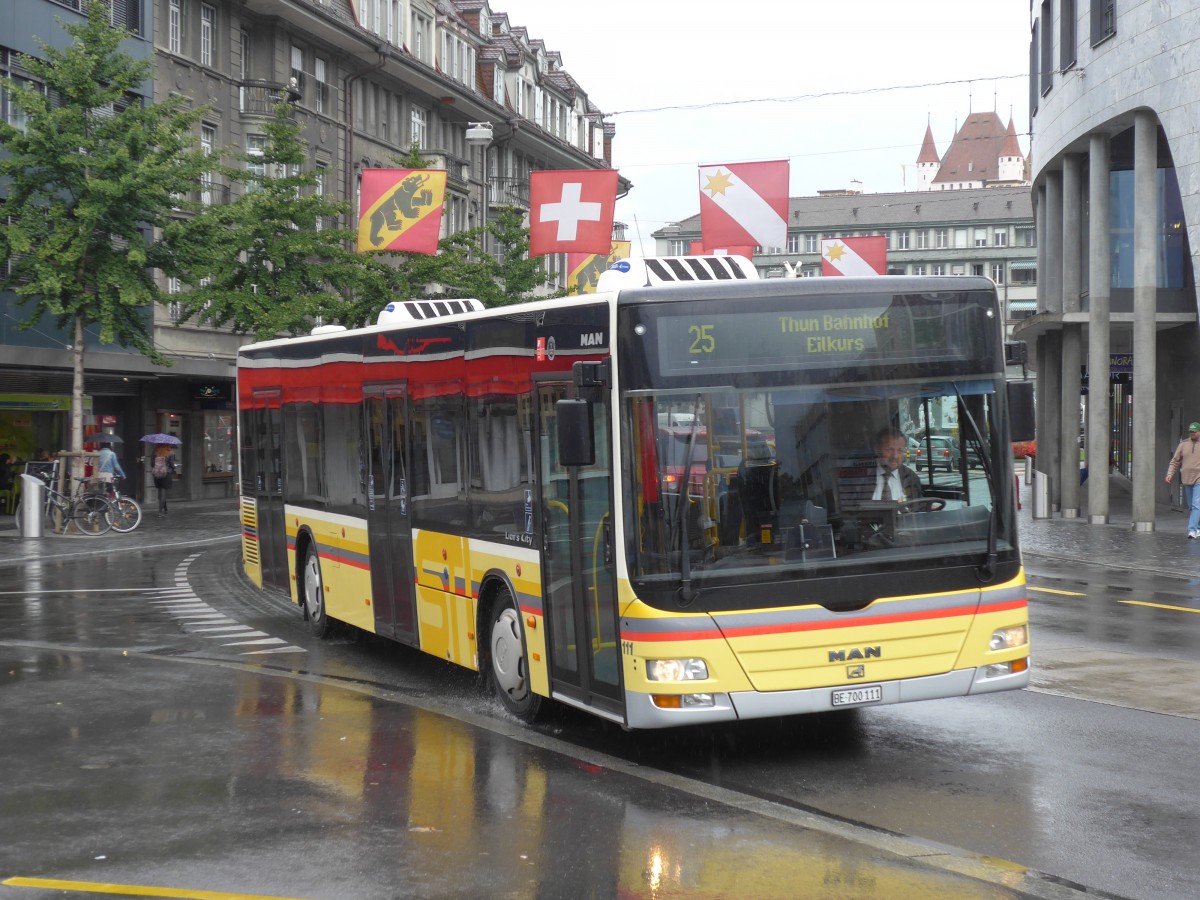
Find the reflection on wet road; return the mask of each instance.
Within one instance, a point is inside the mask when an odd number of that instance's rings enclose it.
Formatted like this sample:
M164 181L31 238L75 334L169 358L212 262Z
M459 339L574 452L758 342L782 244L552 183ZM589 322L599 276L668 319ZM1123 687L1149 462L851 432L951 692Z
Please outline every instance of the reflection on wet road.
M514 725L480 697L449 715L428 707L448 669L434 660L349 641L316 644L285 614L265 615L230 589L209 590L222 577L196 556L145 554L138 567L99 561L88 572L46 565L22 588L0 592L0 692L7 710L0 759L3 768L0 897L47 896L34 887L4 882L9 876L80 882L69 894L83 896L93 884L147 885L277 897L784 897L1015 897L1047 886L1025 872L811 815L805 811L569 747L552 733ZM281 643L261 644L240 629L259 631Z

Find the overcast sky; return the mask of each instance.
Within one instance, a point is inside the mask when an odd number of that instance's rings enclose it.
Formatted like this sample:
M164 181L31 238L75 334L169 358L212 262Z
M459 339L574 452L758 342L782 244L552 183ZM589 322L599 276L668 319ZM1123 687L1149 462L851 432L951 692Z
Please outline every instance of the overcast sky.
M847 187L856 179L869 194L915 189L915 162L927 123L931 125L939 154L944 154L954 133L970 111L996 110L1004 124L1012 116L1023 152L1029 154L1028 107L1029 4L1023 0L846 0L834 4L803 0L603 0L494 0L491 7L562 55L563 65L616 126L613 163L635 186L617 205L617 219L627 224L635 255L653 255L653 231L699 212L697 169L699 165L788 158L792 197Z

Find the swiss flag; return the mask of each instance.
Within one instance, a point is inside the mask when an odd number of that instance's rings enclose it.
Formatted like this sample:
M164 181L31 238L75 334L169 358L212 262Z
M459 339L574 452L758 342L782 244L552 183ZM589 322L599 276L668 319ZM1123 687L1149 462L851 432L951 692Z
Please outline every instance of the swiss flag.
M869 236L825 239L821 241L822 263L822 276L861 276L884 275L887 270L887 240L885 236Z
M789 181L789 164L787 160L699 167L699 184L702 240L705 248L718 248L754 246L782 248L786 246Z
M544 170L531 173L530 257L557 253L609 253L612 239L618 178L617 170Z

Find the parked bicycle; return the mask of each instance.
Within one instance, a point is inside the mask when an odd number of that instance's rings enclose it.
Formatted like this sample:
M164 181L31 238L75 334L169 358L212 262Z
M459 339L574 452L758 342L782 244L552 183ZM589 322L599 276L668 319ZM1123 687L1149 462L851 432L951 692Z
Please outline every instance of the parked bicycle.
M42 511L45 529L60 534L65 534L72 523L81 534L96 536L106 533L112 526L113 507L107 498L100 494L81 491L73 496L58 492L52 485L47 485L45 501ZM24 534L26 530L24 521L25 513L23 503L17 510L14 517L18 533ZM88 479L74 479L86 484Z
M110 521L112 529L120 533L127 533L132 531L140 524L142 513L140 506L133 498L121 492L119 488L120 477L115 477L112 482L102 485L104 489L103 494L111 506Z

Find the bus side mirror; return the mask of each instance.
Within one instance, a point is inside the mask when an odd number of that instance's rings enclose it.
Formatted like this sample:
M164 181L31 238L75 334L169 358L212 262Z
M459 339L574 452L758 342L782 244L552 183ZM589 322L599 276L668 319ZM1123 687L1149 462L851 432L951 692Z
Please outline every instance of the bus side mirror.
M1012 381L1006 383L1011 435L1011 440L1015 442L1033 441L1036 437L1035 424L1034 381Z
M590 402L580 399L563 399L556 402L555 408L557 424L558 463L565 466L589 466L594 464L596 458L593 423L593 407Z

